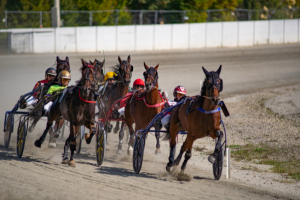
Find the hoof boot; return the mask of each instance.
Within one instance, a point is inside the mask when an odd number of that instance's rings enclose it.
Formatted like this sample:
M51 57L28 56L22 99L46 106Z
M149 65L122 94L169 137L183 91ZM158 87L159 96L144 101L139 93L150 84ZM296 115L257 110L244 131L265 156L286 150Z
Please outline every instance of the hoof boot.
M69 161L69 166L74 167L76 166L76 162L74 160L70 160L72 161Z
M35 141L34 145L39 148L41 148L41 141L39 139Z

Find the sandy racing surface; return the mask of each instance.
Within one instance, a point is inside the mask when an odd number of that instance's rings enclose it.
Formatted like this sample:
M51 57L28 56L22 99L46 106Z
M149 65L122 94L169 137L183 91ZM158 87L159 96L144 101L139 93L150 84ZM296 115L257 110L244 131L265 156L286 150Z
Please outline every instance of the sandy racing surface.
M94 138L90 146L83 142L81 154L75 155L76 167L72 168L60 163L64 140L59 139L56 149L48 149L48 135L41 149L34 147L34 142L44 130L46 121L39 122L34 132L27 135L24 153L20 160L16 155L16 140L17 122L10 143L10 148L4 149L3 134L0 134L0 199L128 199L265 199L300 199L300 181L281 181L283 176L263 171L242 170L243 163L232 161L231 179L225 179L225 165L220 181L214 181L211 164L207 160L207 155L194 151L192 157L188 162L184 177L178 176L179 168L172 174L166 174L165 167L168 160L168 142L161 142L162 155L155 155L155 139L154 135L148 135L142 169L139 175L133 172L131 157L127 156L125 149L126 145L123 145L123 155L116 155L118 134L109 133L110 151L106 152L104 163L101 167L96 167L95 148ZM134 69L132 79L141 78L144 70L143 61L150 66L154 66L159 62L159 85L162 90L166 90L171 97L173 88L180 83L186 87L189 95L194 95L200 92L200 80L204 80L204 74L201 68L202 65L209 71L218 69L219 65L223 65L221 76L224 82L224 89L221 96L228 104L232 111L232 119L224 119L235 138L229 138L229 144L243 138L235 134L234 119L238 119L240 114L237 108L256 95L269 94L270 99L266 101L266 106L287 117L299 119L300 107L299 103L300 95L300 45L286 45L282 46L265 46L249 48L223 49L210 49L194 51L156 52L130 52L106 53L106 73L117 60L117 54L124 60L130 53ZM11 110L21 95L30 91L37 80L43 79L45 69L52 66L55 61L56 54L45 54L41 55L0 55L0 81L1 85L0 108L0 127L3 131L4 111ZM79 78L80 58L103 61L103 54L57 54L62 59L69 55L73 85ZM212 150L214 142L208 138L196 141L194 145ZM178 152L184 138L179 137ZM66 130L65 140L68 134ZM238 127L243 130L247 128Z

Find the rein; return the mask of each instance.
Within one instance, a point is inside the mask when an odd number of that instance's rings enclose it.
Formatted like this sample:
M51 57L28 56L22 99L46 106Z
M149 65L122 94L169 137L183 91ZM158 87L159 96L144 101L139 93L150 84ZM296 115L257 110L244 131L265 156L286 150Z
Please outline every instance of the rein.
M152 108L154 108L162 106L166 103L165 102L160 92L158 92L162 100L162 102L157 104L151 105L147 104L145 97L142 97L138 98L137 96L136 100L143 100L146 106Z
M78 89L79 91L78 95L79 94L80 101L81 100L87 103L92 103L96 104L96 101L90 101L83 99L80 95L80 89Z

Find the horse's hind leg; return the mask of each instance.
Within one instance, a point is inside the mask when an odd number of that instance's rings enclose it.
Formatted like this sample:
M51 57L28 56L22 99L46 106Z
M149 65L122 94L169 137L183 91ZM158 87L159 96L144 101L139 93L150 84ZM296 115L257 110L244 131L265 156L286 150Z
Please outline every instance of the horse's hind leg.
M216 137L218 138L215 148L214 153L208 157L208 161L212 164L213 164L218 156L220 151L221 151L222 146L221 142L222 142L223 135L224 135L222 131L218 130L216 130Z
M159 140L160 136L160 132L158 131L160 131L161 127L161 124L160 123L156 123L155 126L155 130L159 132L156 132L155 131L156 143L156 148L155 153L156 155L161 154L160 146L160 142Z
M55 148L56 146L56 140L59 136L60 130L64 122L64 118L60 117L62 118L60 118L55 121L54 130L52 129L50 129L50 134L48 147L51 148Z
M46 128L43 133L41 137L37 140L35 141L34 145L37 147L41 148L41 146L43 143L45 139L48 132L52 126L53 122L54 121L50 120L52 121L48 120Z
M115 128L113 130L114 133L116 134L120 129L119 121L117 121L116 124ZM121 130L122 128L123 122L121 125Z
M28 129L28 133L29 131L30 133L34 131L32 130L34 130L37 123L41 117L42 116L36 116L32 118L34 119L32 123Z
M126 126L125 122L122 122L121 125L121 129L119 133L119 142L118 147L117 154L122 155L122 147L124 135L124 127Z
M64 152L62 156L63 157L62 160L62 164L69 164L68 154L68 150L70 146L70 137L68 137L65 143L64 148Z
M173 163L174 163L174 159L176 147L176 138L177 134L176 133L178 132L173 132L175 131L171 132L170 133L170 147L169 162L167 164L166 169L169 173L171 171Z
M183 173L186 167L186 165L188 161L191 157L192 155L192 151L191 153L193 143L195 139L190 137L188 138L187 139L187 149L185 154L185 158L183 163L181 167L181 173Z

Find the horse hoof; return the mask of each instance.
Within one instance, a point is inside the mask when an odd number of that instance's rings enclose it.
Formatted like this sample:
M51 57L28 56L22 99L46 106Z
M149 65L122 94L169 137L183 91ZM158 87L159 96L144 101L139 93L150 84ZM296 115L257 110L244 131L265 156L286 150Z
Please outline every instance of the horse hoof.
M62 160L62 164L69 164L69 162L70 162L68 158Z
M70 160L72 161L69 161L69 166L74 167L76 166L76 162L74 160Z
M56 143L49 143L48 146L48 148L56 148Z
M117 127L113 129L114 134L117 134L120 129L121 128L117 128Z
M90 134L86 133L84 136L86 141L89 137L90 139Z
M41 148L41 141L39 139L35 141L34 145L39 148Z
M108 151L110 150L110 148L108 144L106 144L106 146L105 150Z
M121 155L123 154L123 151L121 150L117 150L116 154Z
M128 156L131 156L133 151L133 149L130 145L127 151Z
M166 169L167 170L165 171L170 172L172 171L172 167L169 167L167 164Z
M208 158L208 160L211 164L215 164L214 163L216 159L214 155L210 155Z
M28 132L30 133L33 132L33 131L35 127L31 126L28 128Z
M157 148L155 151L155 155L157 155L161 154L161 152L160 148Z

